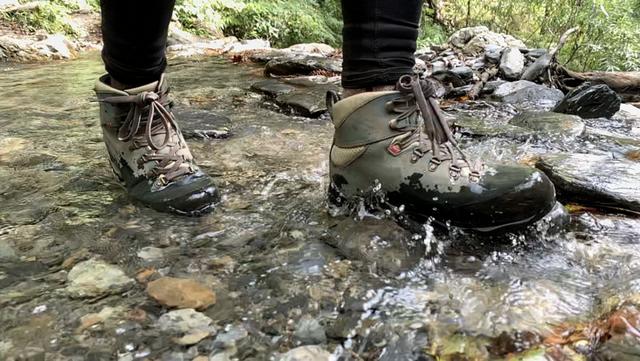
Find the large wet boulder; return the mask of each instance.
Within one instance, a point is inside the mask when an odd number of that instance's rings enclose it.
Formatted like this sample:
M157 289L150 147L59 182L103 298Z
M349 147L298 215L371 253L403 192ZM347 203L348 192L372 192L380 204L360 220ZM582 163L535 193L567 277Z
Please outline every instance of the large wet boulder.
M514 80L519 79L523 71L525 62L525 58L524 57L518 48L511 47L504 50L501 57L499 69L504 78L510 80Z
M634 134L633 129L627 134L623 134L605 129L587 126L583 135L583 138L594 141L600 149L605 149L609 150L614 149L618 151L632 151L640 149L640 138L638 134Z
M554 183L561 199L568 201L582 203L593 206L619 210L640 211L640 188L636 182L640 177L640 162L619 158L615 158L610 155L578 154L561 153L563 154L544 155L535 166L545 172Z
M250 61L262 64L265 64L272 60L277 59L282 60L303 58L309 56L315 58L329 57L331 55L335 53L335 49L328 45L320 43L302 43L300 44L296 44L284 49L268 49L252 52L248 55Z
M446 69L435 71L433 72L432 77L447 85L451 84L455 87L463 86L469 82L473 80L473 72L471 68L464 66L462 67L458 67L451 69Z
M74 58L77 54L78 49L76 44L61 34L54 34L42 39L35 37L30 37L0 36L0 61L29 62L33 61L52 60L69 59Z
M632 123L633 122L640 122L640 108L628 103L622 103L619 110L614 117L623 121Z
M296 115L312 118L316 118L327 112L326 101L326 92L329 90L338 91L338 85L329 78L323 77L299 77L301 78L281 79L267 79L252 84L251 90L265 95L266 99L276 104L283 112Z
M296 87L279 80L273 79L268 79L264 80L251 84L251 90L273 97L276 97L280 95L289 93L295 91Z
M584 118L610 118L620 110L621 98L610 87L605 84L592 85L589 83L585 83L569 92L559 104L552 111L561 113L574 114Z
M223 52L231 55L235 54L248 53L258 51L262 51L267 50L272 48L268 40L260 39L246 39L240 41L231 43L226 46L223 50Z
M474 138L485 138L489 137L493 138L497 137L517 139L526 139L533 135L535 132L529 129L519 126L508 124L503 124L493 121L488 121L476 117L466 116L458 116L453 122L453 126L457 133Z
M229 129L231 123L231 119L223 115L217 114L207 110L191 107L176 106L173 110L174 114L178 120L185 139L218 139L227 138L231 135Z
M329 56L335 52L334 48L326 44L320 43L299 43L301 44L296 44L284 49L284 50L293 52L297 53L314 54L318 54L324 56Z
M274 59L284 58L288 56L292 56L291 52L287 50L281 49L270 49L262 51L254 52L248 55L248 59L253 62L261 64L265 64Z
M304 75L312 75L321 72L335 74L342 72L342 66L340 60L318 56L311 56L306 55L302 56L291 56L271 59L265 66L265 75L285 76Z
M541 135L555 138L559 137L566 138L574 138L584 133L585 129L585 125L579 116L550 112L545 112L527 111L513 117L509 122L509 124L516 126L530 129Z
M518 81L505 83L497 87L492 96L496 100L517 105L520 104L536 104L542 107L554 107L559 101L563 99L564 95L560 90L551 88L528 81L524 80L520 80Z
M624 103L620 105L620 110L614 115L613 119L622 122L630 127L628 134L632 136L636 137L640 140L640 108L628 103Z

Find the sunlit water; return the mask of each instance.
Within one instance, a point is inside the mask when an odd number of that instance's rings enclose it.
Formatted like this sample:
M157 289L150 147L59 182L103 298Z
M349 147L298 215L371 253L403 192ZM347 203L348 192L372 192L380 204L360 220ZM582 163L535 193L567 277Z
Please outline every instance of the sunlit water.
M448 234L424 224L425 231L415 235L384 219L329 216L325 198L332 127L326 118L312 120L286 116L263 106L260 96L250 92L249 85L262 77L262 68L215 59L173 61L169 71L173 94L179 110L189 106L229 117L230 139L189 141L200 165L215 178L223 194L223 204L214 214L195 219L162 214L131 203L114 180L107 164L91 88L103 69L96 55L78 61L37 65L2 65L0 76L0 359L45 352L46 360L89 359L185 359L224 352L239 359L263 360L297 346L292 335L302 316L319 320L327 336L326 349L342 359L426 360L431 355L447 359L500 359L539 348L538 357L554 347L576 358L565 346L542 346L543 340L557 331L601 319L621 304L640 300L640 220L613 215L573 213L571 224L559 232L533 230L495 242L454 231ZM163 312L139 284L125 294L90 300L69 299L64 292L68 259L99 258L121 267L132 278L143 268L154 268L162 274L199 279L217 291L217 304L203 312L214 320L221 334L232 325L247 328L248 336L238 342L236 351L225 351L209 339L191 347L175 345L155 327L154 320ZM475 151L489 158L511 160L555 150L585 150L585 143L573 144L497 139L480 142ZM591 341L582 352L611 360L639 359L640 349L634 336L628 333L602 345ZM101 311L106 306L145 310L147 317L143 320L121 317L79 332L80 316ZM137 255L141 247L162 247L164 257L146 262ZM227 255L231 260L223 268L212 265ZM592 148L600 152L615 150Z

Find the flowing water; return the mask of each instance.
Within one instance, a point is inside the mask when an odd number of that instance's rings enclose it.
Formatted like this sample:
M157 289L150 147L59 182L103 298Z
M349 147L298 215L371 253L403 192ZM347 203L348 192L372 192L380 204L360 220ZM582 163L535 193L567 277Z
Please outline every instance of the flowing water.
M262 77L262 68L215 58L173 61L169 71L178 116L226 116L230 138L189 141L200 165L215 178L224 195L220 209L202 218L185 218L161 213L130 203L108 168L91 88L103 67L95 54L79 61L0 66L0 286L0 360L191 360L200 354L215 359L268 360L303 343L319 343L338 360L420 360L579 359L640 360L637 305L640 300L640 220L577 208L569 225L558 231L542 227L495 242L456 231L444 232L424 224L424 231L414 235L389 221L361 212L359 216L331 217L325 198L332 127L326 118L312 120L284 115L263 104L260 96L249 91L250 85ZM218 332L191 346L177 345L155 322L166 311L147 295L141 282L121 293L90 298L70 298L66 291L68 271L80 261L97 258L120 268L132 279L149 269L160 274L199 280L216 291L217 303L202 312L213 320ZM521 158L547 150L554 145L491 140L478 147L493 158ZM82 316L117 309L107 320L83 326Z

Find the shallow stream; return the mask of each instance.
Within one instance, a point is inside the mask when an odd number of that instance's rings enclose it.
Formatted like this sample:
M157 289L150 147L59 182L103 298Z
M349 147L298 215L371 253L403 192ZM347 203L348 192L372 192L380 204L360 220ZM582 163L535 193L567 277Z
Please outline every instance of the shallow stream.
M263 76L261 67L214 58L172 61L169 72L177 116L186 123L205 117L231 133L227 139L189 140L200 165L216 179L225 200L215 213L198 219L166 215L131 203L113 178L107 162L92 91L93 82L103 71L97 54L76 61L29 65L0 65L0 275L0 360L190 360L202 355L217 360L269 360L303 343L317 343L340 360L545 360L640 360L638 323L640 302L640 220L573 206L571 224L559 231L548 231L544 225L498 243L453 230L448 234L425 225L425 232L415 236L386 219L329 216L325 198L332 127L327 118L309 119L280 114L248 88ZM117 266L132 280L146 271L198 280L215 290L218 302L202 312L212 319L217 331L194 345L179 345L155 321L166 311L147 295L142 279L123 292L90 298L71 298L66 292L68 271L77 263L93 258ZM490 157L524 159L541 151L582 149L584 145L529 141L522 144L496 139L480 142L479 148ZM81 317L111 308L113 315L100 322L84 327Z

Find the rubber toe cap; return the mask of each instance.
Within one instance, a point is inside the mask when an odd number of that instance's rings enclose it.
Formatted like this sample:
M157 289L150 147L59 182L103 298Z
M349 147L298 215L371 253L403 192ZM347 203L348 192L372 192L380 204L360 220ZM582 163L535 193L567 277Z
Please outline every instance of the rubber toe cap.
M533 168L521 167L498 167L493 175L489 175L477 186L482 190L477 198L477 202L470 202L457 209L455 213L467 215L464 226L470 228L487 231L513 226L520 226L532 223L541 218L551 210L555 203L555 189L552 183L545 174Z
M159 211L166 212L170 212L181 215L190 216L199 216L213 211L220 198L219 192L212 179L199 170L197 173L183 177L171 183L163 189L152 191L148 191L148 185L144 184L137 185L145 188L138 191L135 188L128 191L133 198L150 207Z

